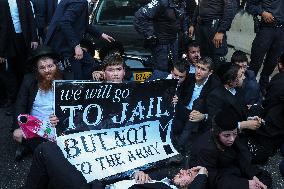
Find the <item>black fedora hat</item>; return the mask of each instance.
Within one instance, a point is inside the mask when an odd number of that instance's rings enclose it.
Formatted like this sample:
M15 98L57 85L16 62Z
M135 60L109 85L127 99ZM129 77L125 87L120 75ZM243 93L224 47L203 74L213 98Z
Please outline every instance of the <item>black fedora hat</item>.
M58 61L60 61L60 55L55 52L51 47L47 46L42 46L36 49L37 50L32 51L31 55L28 59L27 62L32 65L34 65L37 61L39 58L44 57L44 56L49 57Z
M223 107L219 112L217 112L214 118L214 123L215 121L214 127L218 127L219 128L223 131L227 131L236 129L237 127L238 129L238 123L243 120L239 117L237 113L231 105Z

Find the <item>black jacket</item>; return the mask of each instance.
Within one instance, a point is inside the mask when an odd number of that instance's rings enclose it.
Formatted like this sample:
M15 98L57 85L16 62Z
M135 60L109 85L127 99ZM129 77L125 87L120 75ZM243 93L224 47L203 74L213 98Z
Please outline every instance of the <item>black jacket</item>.
M79 45L85 34L87 32L99 38L103 34L94 27L88 24L88 4L86 0L62 0L57 6L57 7L50 23L48 29L46 36L45 44L51 46L55 51L59 53L66 58L70 58L74 53L74 49L76 45Z
M244 91L245 99L245 103L248 105L261 104L262 97L259 84L258 83L256 79L255 73L251 70L247 70L245 73L245 79L244 79L242 87Z
M278 137L283 138L284 136L284 72L280 72L272 78L269 84L267 89L267 93L265 97L265 101L263 103L264 110L264 114L263 118L265 119L266 123L264 126L259 128L258 133L269 137Z
M283 24L284 22L284 11L283 13L284 5L284 1L282 0L247 0L247 4L246 9L250 14L255 15L262 15L260 14L264 11L271 12L275 19L275 21Z
M184 86L184 91L183 95L184 95L181 99L179 96L179 102L176 107L176 111L174 125L174 133L179 133L181 132L188 121L190 111L185 107L190 103L193 93L196 81L195 78L195 74L189 74L189 76L187 80L186 86ZM196 110L204 114L208 114L207 102L206 101L208 95L216 88L221 85L219 78L215 75L213 74L211 75L210 75L206 83L202 89L199 98L196 99L193 104L192 109L192 110ZM210 124L208 124L209 119L203 121L204 129L206 130L208 129Z
M271 179L268 173L252 165L251 164L251 157L247 147L242 144L237 137L234 143L231 147L226 147L222 150L218 148L213 137L212 131L210 130L203 134L197 139L193 145L191 157L190 162L192 166L198 166L198 165L206 167L208 171L208 180L210 189L229 189L248 189L249 187L248 180L252 179L256 175L263 183L269 186L271 183Z
M205 100L210 92L214 90L216 88L221 85L221 83L219 79L216 75L212 74L213 75L210 75L206 83L202 89L200 95L198 99L199 99L205 102ZM184 98L183 104L186 106L190 103L193 93L194 88L196 83L195 76L195 74L189 74L189 79L188 77L189 83L187 87L186 95ZM207 113L207 109L204 109L204 112L201 113ZM201 111L200 109L199 111Z
M12 19L8 2L8 0L0 0L0 57L8 57L15 56L15 50L13 46L13 40L15 31L14 28ZM29 0L16 0L19 12L19 17L24 38L25 42L27 48L30 48L30 43L38 41L35 24L34 18L30 2Z
M236 89L236 94L234 95L229 92L224 86L223 84L212 91L207 97L206 102L208 110L208 119L211 120L215 114L223 108L229 106L233 107L233 108L239 117L239 120L247 120L248 109L245 103L244 96L242 89Z
M142 7L135 13L134 24L135 29L140 33L144 35L145 38L155 35L158 39L160 43L168 43L173 41L177 39L177 33L182 29L185 33L188 29L188 24L185 22L188 21L185 6L186 8L186 4L183 0L179 5L174 4L173 0L153 0L146 5Z
M237 6L235 0L199 0L199 2L196 8L193 17L191 26L192 25L196 25L198 21L198 19L200 19L205 22L212 22L212 20L214 20L219 19L219 23L217 28L217 32L218 31L224 32L230 29L232 21L234 18L236 11Z
M15 105L15 110L13 123L12 128L13 130L19 127L17 123L17 118L19 114L30 114L31 110L32 110L33 104L37 94L39 88L38 87L38 82L36 78L33 74L26 74L24 78L19 91Z

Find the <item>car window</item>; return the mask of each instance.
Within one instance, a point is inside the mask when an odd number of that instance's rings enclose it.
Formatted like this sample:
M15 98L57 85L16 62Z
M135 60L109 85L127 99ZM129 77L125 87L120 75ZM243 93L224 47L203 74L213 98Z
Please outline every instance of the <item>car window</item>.
M133 23L134 15L137 10L142 6L140 2L142 1L140 0L103 0L100 4L98 8L98 10L96 20L98 23L119 24L124 24L128 25Z

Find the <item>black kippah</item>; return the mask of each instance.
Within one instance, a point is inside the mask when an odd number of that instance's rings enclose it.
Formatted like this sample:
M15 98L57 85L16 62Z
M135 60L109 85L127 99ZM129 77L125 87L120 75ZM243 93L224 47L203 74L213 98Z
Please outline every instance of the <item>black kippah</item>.
M233 108L234 107L224 107L222 110L217 113L214 119L216 126L220 128L223 131L230 131L236 129L238 126L238 122L241 120Z

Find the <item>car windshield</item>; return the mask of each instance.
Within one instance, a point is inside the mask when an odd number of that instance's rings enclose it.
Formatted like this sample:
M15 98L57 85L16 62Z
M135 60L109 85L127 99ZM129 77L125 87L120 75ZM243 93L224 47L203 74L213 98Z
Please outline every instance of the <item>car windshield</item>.
M135 12L142 6L143 0L103 0L99 6L99 8L97 13L96 20L98 23L105 24L118 24L127 25L131 24L132 25L134 17Z

